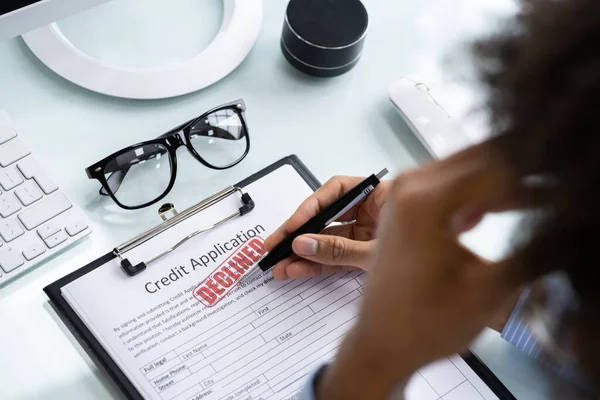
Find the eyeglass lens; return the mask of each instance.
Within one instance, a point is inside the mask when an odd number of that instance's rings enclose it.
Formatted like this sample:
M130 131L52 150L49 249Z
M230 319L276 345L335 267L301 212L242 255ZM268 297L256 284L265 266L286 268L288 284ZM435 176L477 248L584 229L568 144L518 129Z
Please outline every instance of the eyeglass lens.
M148 203L160 197L168 188L171 178L171 161L166 147L160 144L149 144L140 146L118 156L107 164L104 171L108 186L115 197L122 205L133 207Z
M248 143L247 139L240 115L235 110L229 109L222 109L208 115L204 118L191 126L189 136L191 145L201 158L214 167L221 168L229 166L242 158L246 151Z

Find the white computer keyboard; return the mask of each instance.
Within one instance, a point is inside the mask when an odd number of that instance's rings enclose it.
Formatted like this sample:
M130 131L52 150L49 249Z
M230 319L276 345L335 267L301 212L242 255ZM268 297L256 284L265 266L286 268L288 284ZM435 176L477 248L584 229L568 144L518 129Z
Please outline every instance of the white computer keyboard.
M74 205L38 163L28 147L20 139L12 124L9 116L4 110L0 110L0 285L23 273L91 232L90 224L81 210Z

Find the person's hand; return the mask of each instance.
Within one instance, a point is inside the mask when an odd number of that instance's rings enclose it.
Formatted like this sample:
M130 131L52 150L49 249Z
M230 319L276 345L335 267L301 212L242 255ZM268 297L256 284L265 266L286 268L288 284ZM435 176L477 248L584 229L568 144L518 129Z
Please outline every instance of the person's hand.
M397 178L390 189L380 219L376 247L369 262L371 268L361 311L356 324L346 337L334 362L325 373L318 388L318 398L322 400L382 399L389 395L398 383L405 381L418 369L438 359L465 350L525 279L509 259L495 264L482 259L462 246L458 240L458 234L488 210L504 209L527 196L527 191L502 163L495 161L484 144Z
M294 240L293 247L294 255L282 261L273 267L273 274L276 279L301 278L307 278L322 274L328 274L336 272L339 268L352 269L358 268L365 269L371 253L375 245L374 240L374 235L380 211L391 183L390 181L382 181L369 196L344 215L340 217L338 221L357 221L353 224L329 227L320 234L309 234L300 236ZM265 241L265 247L268 252L277 244L348 191L365 179L358 177L334 177L303 202L292 216Z

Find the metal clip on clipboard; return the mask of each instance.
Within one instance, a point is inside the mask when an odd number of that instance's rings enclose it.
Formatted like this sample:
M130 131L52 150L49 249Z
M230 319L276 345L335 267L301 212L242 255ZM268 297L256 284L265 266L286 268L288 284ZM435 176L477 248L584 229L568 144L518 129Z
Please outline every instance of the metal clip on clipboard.
M121 266L129 276L135 276L147 268L147 266L175 250L193 237L218 227L233 219L245 215L254 209L255 204L249 194L244 192L238 187L232 186L204 200L189 208L181 213L177 213L172 204L166 204L160 207L159 214L164 222L157 226L143 233L123 244L115 248L113 252L120 260ZM242 205L236 212L211 225L198 230L185 237L170 248L155 256L150 260L133 265L128 259L124 257L124 253L129 251L162 233L182 221L208 208L235 193L239 193L241 197Z

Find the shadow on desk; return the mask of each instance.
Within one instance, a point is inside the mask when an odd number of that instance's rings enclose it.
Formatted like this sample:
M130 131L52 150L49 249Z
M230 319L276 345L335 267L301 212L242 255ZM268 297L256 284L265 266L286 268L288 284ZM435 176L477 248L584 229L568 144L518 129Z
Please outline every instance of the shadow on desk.
M433 158L402 118L391 102L384 96L373 111L377 117L374 121L373 131L376 139L382 142L383 149L393 148L393 146L387 146L385 142L388 138L381 137L378 132L386 132L390 130L394 133L396 139L400 142L404 149L415 162L420 165L424 164L433 160ZM376 125L381 124L383 129L378 129Z
M84 347L77 339L54 309L48 301L43 307L64 334L66 339L72 344L74 348L91 370L91 374L87 374L88 370L81 370L82 374L74 378L70 384L58 386L54 387L40 397L46 400L60 400L103 399L109 399L126 400L125 396L105 370L97 366L90 354L86 352Z
M83 205L88 217L96 223L106 224L114 227L127 226L134 226L139 222L140 218L151 218L156 216L156 210L159 205L155 205L139 210L126 210L119 207L110 197L98 195L96 191L86 194L86 199Z

